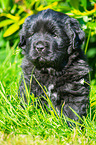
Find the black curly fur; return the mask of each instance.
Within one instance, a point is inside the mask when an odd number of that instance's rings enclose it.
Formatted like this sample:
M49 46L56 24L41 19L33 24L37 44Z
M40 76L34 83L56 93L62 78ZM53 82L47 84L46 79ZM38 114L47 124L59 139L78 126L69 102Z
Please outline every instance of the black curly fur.
M89 103L88 95L89 93L89 88L87 84L82 82L84 81L89 82L89 78L88 75L89 71L89 67L86 61L86 59L81 49L81 45L83 42L85 37L84 33L81 29L79 24L77 20L70 17L62 13L57 12L49 9L48 9L38 13L37 15L33 15L27 18L20 33L20 41L19 45L23 50L24 58L22 63L22 67L24 75L25 80L28 87L30 84L30 79L32 72L33 68L34 69L33 73L42 86L46 86L48 90L51 99L54 105L58 110L60 112L62 104L63 103L65 103L63 110L63 112L66 116L71 118L72 119L76 120L79 118L70 110L69 106L81 116L81 117L86 115L86 107ZM37 96L44 95L44 92L33 77L31 85L31 93L34 93L36 97ZM19 88L21 96L24 91L24 83L22 78L21 81L20 88ZM26 102L26 98L25 96L25 100ZM35 65L35 70L34 68Z

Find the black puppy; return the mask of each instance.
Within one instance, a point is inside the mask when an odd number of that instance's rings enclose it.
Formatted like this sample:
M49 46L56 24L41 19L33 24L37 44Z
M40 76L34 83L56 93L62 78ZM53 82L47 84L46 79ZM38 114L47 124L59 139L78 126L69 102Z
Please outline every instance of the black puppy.
M60 113L60 111L63 103L65 103L64 107L63 108L63 112L66 116L71 118L72 119L76 120L79 118L71 111L70 107L81 116L86 115L86 106L88 105L89 101L88 97L89 91L89 89L86 83L84 83L84 80L88 82L88 77L89 67L87 63L84 55L81 49L81 45L83 42L85 37L84 33L81 29L79 24L77 20L73 18L70 18L69 16L62 13L48 9L38 13L37 15L32 15L27 18L20 33L20 41L19 45L23 50L24 57L22 65L24 76L27 86L31 85L30 84L30 79L34 65L35 67L33 73L40 84L48 89L49 95L54 105ZM44 95L43 91L34 78L32 79L31 88L31 93L34 93L36 97L37 96ZM21 84L19 89L22 97L22 93L24 93L24 83L22 78ZM26 102L26 95L24 95Z

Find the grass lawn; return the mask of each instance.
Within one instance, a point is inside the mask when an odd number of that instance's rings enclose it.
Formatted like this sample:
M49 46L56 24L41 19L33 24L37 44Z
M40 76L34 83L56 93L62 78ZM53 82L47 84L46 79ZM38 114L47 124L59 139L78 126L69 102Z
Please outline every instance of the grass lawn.
M87 114L87 118L83 117L83 119L79 118L82 123L76 122L69 120L73 123L75 123L76 127L68 127L67 122L68 118L66 119L62 113L60 117L53 108L53 110L49 108L48 111L49 109L50 114L43 109L41 105L39 110L37 107L37 98L34 98L34 95L29 95L29 92L28 95L28 104L26 105L22 99L23 98L18 98L18 94L19 82L22 71L20 67L22 59L20 53L20 49L18 49L10 48L9 44L8 42L5 50L0 49L0 145L38 145L42 144L55 145L79 145L77 144L86 145L95 145L96 143L96 80L92 80L90 84L90 106ZM25 109L22 108L20 104L21 100ZM49 105L52 107L50 103Z

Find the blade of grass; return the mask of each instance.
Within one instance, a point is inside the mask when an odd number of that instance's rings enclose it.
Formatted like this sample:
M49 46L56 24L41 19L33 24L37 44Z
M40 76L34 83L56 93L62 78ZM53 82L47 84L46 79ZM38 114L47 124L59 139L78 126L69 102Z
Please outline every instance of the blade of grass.
M90 38L91 34L91 28L89 31L88 37L85 48L85 56L87 52L87 51Z
M80 116L69 106L69 107L76 116L83 122L84 122Z

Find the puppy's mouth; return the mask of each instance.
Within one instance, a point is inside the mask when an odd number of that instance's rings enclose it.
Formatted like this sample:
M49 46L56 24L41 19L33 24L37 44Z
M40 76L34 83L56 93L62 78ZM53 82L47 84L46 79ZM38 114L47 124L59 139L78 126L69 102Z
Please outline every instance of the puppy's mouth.
M44 56L38 56L36 57L32 57L31 62L32 60L32 63L37 67L35 68L41 69L42 68L53 67L54 65L54 60L51 60L46 57L48 56L44 57L46 56L42 57Z
M46 63L46 59L40 56L38 56L36 60L38 63L43 63L41 64L45 63L44 64Z
M33 45L32 53L30 50L30 55L31 53L30 57L31 55L30 59L31 57L33 63L34 62L41 64L42 63L43 64L47 64L45 63L51 62L51 60L53 57L53 52L51 51L52 47L48 41L37 41L39 42L34 42Z
M36 65L37 65L40 64L38 65L42 64L46 64L47 62L46 58L42 56L38 56L36 57L32 57L32 62Z

